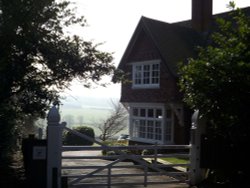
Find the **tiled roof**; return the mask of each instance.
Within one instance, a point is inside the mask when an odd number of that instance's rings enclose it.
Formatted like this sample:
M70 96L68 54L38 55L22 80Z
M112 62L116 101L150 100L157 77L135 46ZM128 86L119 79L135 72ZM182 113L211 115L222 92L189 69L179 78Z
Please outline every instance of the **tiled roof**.
M193 30L189 28L176 25L144 17L142 17L131 39L120 63L118 68L122 68L126 60L130 53L135 41L134 41L143 29L146 33L152 40L155 46L158 50L162 58L173 75L176 76L177 74L177 63L189 57L193 57L195 47L201 44L201 35Z
M212 23L213 27L215 27L216 19L218 18L229 19L231 18L230 13L233 11L227 11L229 12L225 12L213 15L212 19ZM192 28L191 20L186 20L184 21L177 22L172 24L175 24L180 26L189 27L187 28ZM246 8L241 8L241 9L245 15L246 14L248 16L250 16L250 7L244 7Z
M185 27L180 26L159 21L151 19L145 17L141 17L141 22L143 22L144 27L149 35L150 35L155 45L158 49L162 57L167 64L169 69L171 70L174 75L176 75L177 68L176 64L179 62L184 60L189 57L193 57L195 52L195 48L200 45L201 45L202 39L200 34L192 29Z
M196 50L197 46L205 45L206 41L205 38L206 34L197 32L191 28L191 21L189 20L181 22L173 23L172 24L152 19L144 17L141 18L137 27L120 62L118 68L122 68L125 62L131 51L136 39L143 29L149 37L150 36L155 46L158 50L161 56L166 64L173 75L177 76L177 66L178 62L183 61L190 57L194 57ZM219 17L227 18L229 14L227 11L226 13L218 14L213 16L214 18ZM242 10L248 15L250 15L250 6ZM215 21L213 21L213 29L214 25Z

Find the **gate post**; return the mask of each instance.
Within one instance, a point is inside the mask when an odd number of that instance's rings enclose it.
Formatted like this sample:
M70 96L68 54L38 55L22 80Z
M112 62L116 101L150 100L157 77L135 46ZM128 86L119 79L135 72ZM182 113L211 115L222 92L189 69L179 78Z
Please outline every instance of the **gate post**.
M204 117L200 117L199 115L199 111L197 109L192 116L191 138L190 160L190 184L192 185L196 185L200 183L205 177L205 169L200 168L200 158L201 140L201 136L204 132L205 134L206 124L206 120Z
M65 125L65 123L60 124L60 115L57 107L54 105L50 110L47 117L48 124L47 129L47 188L61 188L61 169L62 141L62 134L63 128Z

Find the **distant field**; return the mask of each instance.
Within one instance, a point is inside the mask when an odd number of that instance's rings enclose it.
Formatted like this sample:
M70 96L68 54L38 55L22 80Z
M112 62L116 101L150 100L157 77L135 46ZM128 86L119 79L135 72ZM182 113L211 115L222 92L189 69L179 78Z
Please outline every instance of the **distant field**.
M66 109L62 109L60 113L63 120L67 120L67 116L73 116L75 121L75 122L79 121L79 117L81 117L83 118L83 122L88 123L93 123L98 121L102 119L105 119L110 114L110 110L108 109L89 108L64 108Z
M67 126L69 127L73 127L82 125L91 127L94 129L95 133L96 136L100 135L100 132L97 127L98 125L99 124L108 117L111 112L111 110L106 108L96 108L92 107L90 108L64 108L60 109L61 119L61 121L63 121L67 122ZM127 130L125 130L118 134L124 133L127 133Z
M113 102L120 101L117 99L113 99L105 98L97 97L99 98L93 97L79 96L77 97L70 97L63 101L63 105L60 106L60 110L59 110L61 117L61 122L67 122L67 127L86 126L92 127L95 131L95 135L98 136L100 135L100 130L96 127L105 120L110 114L113 107L111 101ZM41 119L37 121L37 126L42 128L43 130L44 128L44 135L46 134L47 120L45 119ZM117 136L121 134L127 134L128 130L127 129L117 134Z

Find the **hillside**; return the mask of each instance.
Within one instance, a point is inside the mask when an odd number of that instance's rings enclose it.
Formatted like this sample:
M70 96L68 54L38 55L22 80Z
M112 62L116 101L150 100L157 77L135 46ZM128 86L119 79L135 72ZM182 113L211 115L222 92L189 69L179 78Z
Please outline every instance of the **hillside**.
M88 126L92 127L95 131L95 134L99 136L100 132L97 127L104 119L108 117L111 112L112 108L112 101L117 102L118 102L118 99L112 99L105 97L101 98L93 97L79 97L75 98L71 97L67 97L63 102L63 104L60 108L61 120L67 122L67 126L69 127L82 126ZM127 133L127 130L126 130L121 133Z

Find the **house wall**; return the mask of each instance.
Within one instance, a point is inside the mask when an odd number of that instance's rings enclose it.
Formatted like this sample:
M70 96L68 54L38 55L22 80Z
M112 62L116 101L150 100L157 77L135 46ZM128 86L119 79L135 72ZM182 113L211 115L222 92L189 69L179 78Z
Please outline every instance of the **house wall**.
M184 120L183 122L185 126L184 129L185 132L184 137L184 144L189 144L190 140L191 130L191 118L194 112L194 111L189 108L188 107L184 105L183 110L184 110L184 114L183 119L184 117L183 121Z
M183 125L179 124L178 119L176 115L174 115L174 143L177 144L189 144L190 138L191 118L192 115L191 110L187 109L182 110L184 111L183 118L184 118L183 123ZM190 126L188 126L189 124Z
M165 103L171 101L177 101L181 100L181 95L178 90L177 82L177 78L170 74L165 62L161 60L160 68L161 72L160 73L160 88L132 88L132 62L144 61L149 60L158 59L162 59L158 51L154 46L153 42L147 36L143 31L141 33L136 41L136 43L131 51L130 56L126 58L126 63L123 69L126 73L130 73L127 77L127 81L122 84L121 102L144 102Z
M136 42L130 50L129 56L125 58L122 68L125 73L128 73L126 81L122 83L122 89L120 102L125 103L157 103L166 104L167 107L170 104L182 104L182 95L179 91L178 84L177 86L178 78L172 74L168 69L167 64L162 58L158 50L155 46L152 40L142 31L137 37L134 41ZM132 88L132 81L133 63L143 61L156 60L161 59L160 68L160 88ZM178 118L174 114L172 117L174 120L173 130L174 136L174 144L188 144L189 140L189 132L190 126L186 126L191 124L191 117L190 113L183 107L183 120L184 124L179 124ZM130 144L134 143L131 139ZM188 116L190 120L186 119Z
M174 122L173 120L174 124L174 143L177 144L183 144L185 139L184 137L185 133L185 129L179 124L178 119L176 115L174 115Z

